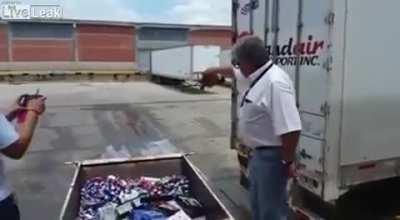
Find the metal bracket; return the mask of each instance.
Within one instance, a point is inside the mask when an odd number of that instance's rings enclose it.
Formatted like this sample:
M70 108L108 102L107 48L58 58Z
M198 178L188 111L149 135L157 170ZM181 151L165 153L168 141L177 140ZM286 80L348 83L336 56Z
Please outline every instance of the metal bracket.
M78 161L68 161L63 163L66 165L71 166L75 167L75 168L80 166L82 164Z
M238 9L240 5L238 0L233 0L232 4L233 8L233 9L237 10Z
M331 56L329 56L325 62L324 62L322 67L328 72L330 72L332 69L333 57Z
M325 23L329 25L333 25L334 24L335 14L333 12L329 12L327 16L325 18Z
M251 2L251 9L254 10L258 8L260 4L259 5L259 0L251 0L250 4Z
M270 32L270 28L268 27L266 27L265 30L265 34L268 34Z
M271 29L272 33L278 33L280 30L281 29L277 26L273 26Z
M322 105L321 105L320 109L321 113L323 113L324 116L328 116L330 113L330 105L326 102Z
M190 152L182 154L187 157L190 156L192 156L196 154L195 152Z
M297 28L302 29L304 27L304 23L302 22L298 22L297 24Z

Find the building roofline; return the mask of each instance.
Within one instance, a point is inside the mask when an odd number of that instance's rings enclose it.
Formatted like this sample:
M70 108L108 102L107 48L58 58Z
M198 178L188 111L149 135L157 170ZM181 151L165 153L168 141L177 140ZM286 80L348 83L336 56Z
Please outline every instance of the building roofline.
M210 25L188 24L177 24L149 22L136 22L120 21L98 20L88 20L66 19L59 19L55 20L45 19L34 19L30 20L0 20L1 23L46 23L69 24L86 24L99 25L122 26L132 26L138 28L148 27L167 28L174 28L199 29L206 29L231 30L231 26L225 25Z

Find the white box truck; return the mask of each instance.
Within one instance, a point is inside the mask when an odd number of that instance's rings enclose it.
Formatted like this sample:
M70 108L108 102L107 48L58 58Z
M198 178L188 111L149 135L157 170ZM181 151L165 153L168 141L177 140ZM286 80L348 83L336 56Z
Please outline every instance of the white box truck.
M219 61L220 66L227 66L231 65L231 50L229 49L223 49L225 50L221 50L219 57L220 61L220 63Z
M150 71L153 75L164 78L167 78L179 81L193 80L197 78L197 73L200 73L210 67L219 65L220 47L211 45L191 45L189 46L182 46L151 51L151 69Z
M396 203L388 197L379 201L375 196L382 193L377 191L394 185L400 174L400 80L398 61L400 46L400 29L398 25L400 18L400 1L396 0L379 1L375 0L233 0L233 26L238 37L242 35L251 34L261 37L266 43L266 48L275 62L289 73L295 83L297 100L302 119L303 129L298 149L298 155L300 167L297 185L307 199L300 204L293 204L305 219L333 218L338 219L350 219L346 217L335 217L339 206L350 212L359 209L364 209L357 214L369 217L356 217L351 219L379 219L390 214L379 209L378 206L393 208L394 203L399 204L400 191L393 191L387 195L397 197ZM317 210L317 207L326 207L325 211ZM310 202L316 197L316 202ZM340 204L346 200L346 205ZM332 211L328 215L326 210Z

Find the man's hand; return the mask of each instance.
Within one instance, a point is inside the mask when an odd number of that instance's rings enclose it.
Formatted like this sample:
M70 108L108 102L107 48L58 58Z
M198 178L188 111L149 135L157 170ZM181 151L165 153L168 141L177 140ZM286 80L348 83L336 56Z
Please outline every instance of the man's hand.
M44 112L45 112L46 106L45 108L45 103L46 97L40 97L38 98L34 98L28 101L26 108L27 110L31 110L36 112L39 116L40 115Z
M287 174L289 179L293 178L297 178L298 174L297 172L297 168L298 168L296 163L294 161L293 163L285 165L285 167L287 170Z
M202 86L209 87L211 87L218 84L219 82L220 84L220 79L217 74L212 74L207 72L207 70L203 73L201 81Z
M224 66L222 67L212 67L207 69L203 72L201 81L200 81L203 87L211 87L217 84L222 82L219 76L219 75L226 78L233 78L234 76L233 68L230 66Z

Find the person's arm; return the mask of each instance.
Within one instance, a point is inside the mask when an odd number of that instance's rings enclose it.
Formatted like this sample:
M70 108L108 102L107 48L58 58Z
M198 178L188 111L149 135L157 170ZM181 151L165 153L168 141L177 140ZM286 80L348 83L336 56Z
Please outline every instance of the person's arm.
M17 112L19 111L10 111L6 116L5 114L6 119L10 122L12 122L17 116Z
M294 162L296 158L295 159L296 151L296 147L297 147L300 135L300 131L293 131L295 132L291 132L281 135L282 147L282 158L284 162L290 163Z
M29 146L31 142L38 120L39 116L43 113L45 109L44 104L45 98L40 98L29 101L27 108L27 112L26 114L25 121L19 124L18 135L19 133L19 139L10 145L6 148L1 150L2 153L8 157L15 159L19 159L23 157Z
M234 71L232 67L227 66L225 67L215 67L209 68L203 72L202 76L201 83L203 86L210 87L215 85L221 82L221 78L218 76L220 75L227 78L233 78L234 76Z
M15 101L9 109L10 109L8 114L5 115L6 119L11 122L12 121L16 118L19 112L21 112L22 109L23 111L23 107L19 106L17 101Z
M205 71L202 73L205 75L215 75L219 74L227 78L233 78L234 76L233 68L230 66L224 66L222 67L213 67L209 68Z
M276 134L280 136L282 144L282 158L284 162L290 163L295 160L296 148L298 144L299 138L301 131L301 122L299 113L296 105L295 96L294 92L290 85L280 82L275 82L272 86L272 93L271 106L273 123Z

